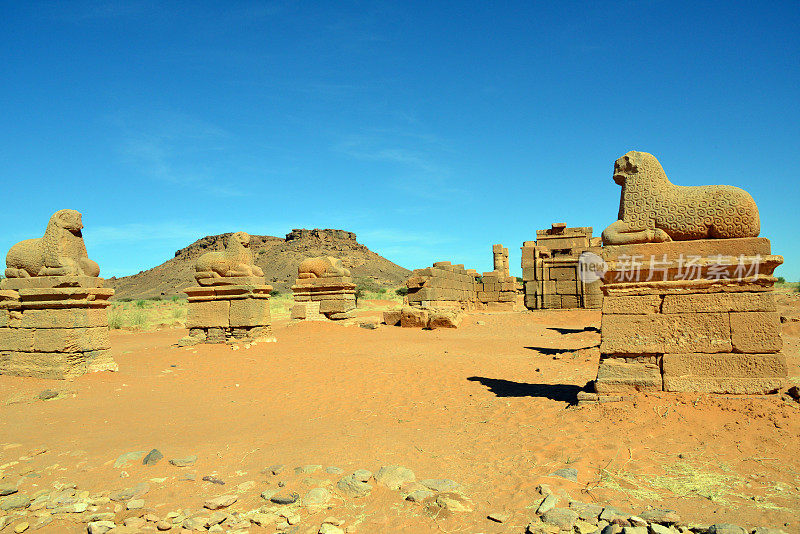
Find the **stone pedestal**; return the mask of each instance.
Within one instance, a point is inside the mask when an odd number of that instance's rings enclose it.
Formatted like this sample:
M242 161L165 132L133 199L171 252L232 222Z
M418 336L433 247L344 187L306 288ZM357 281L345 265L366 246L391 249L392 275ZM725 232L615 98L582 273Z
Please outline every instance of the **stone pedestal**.
M44 276L40 277L4 279L0 284L0 374L55 379L71 379L92 371L115 371L119 368L110 355L109 331L106 310L114 290L102 287L104 280L96 277L80 276Z
M315 278L298 278L292 287L294 302L291 312L291 318L304 320L325 318L334 320L345 319L352 317L352 311L356 308L355 286L350 276L323 276Z
M236 340L253 341L271 337L271 318L269 298L273 286L266 285L264 279L259 277L229 277L229 279L221 278L214 279L214 283L198 287L190 287L183 289L188 297L187 326L190 340L199 343L224 343Z
M602 249L607 270L604 276L600 360L595 389L600 395L615 395L636 390L690 391L737 394L761 394L775 391L785 385L787 374L785 356L781 354L780 321L775 304L772 272L784 261L781 256L771 255L769 240L764 238L741 238L607 246Z

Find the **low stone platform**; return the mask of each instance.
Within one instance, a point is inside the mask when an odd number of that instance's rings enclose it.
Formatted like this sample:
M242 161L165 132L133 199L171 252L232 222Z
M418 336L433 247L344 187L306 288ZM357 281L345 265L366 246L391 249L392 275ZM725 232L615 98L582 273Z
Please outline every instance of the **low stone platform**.
M271 316L269 299L272 286L266 285L263 278L256 277L246 278L238 276L236 282L250 282L231 285L208 285L200 287L190 287L183 289L188 297L188 306L187 325L190 341L197 343L223 343L236 340L247 341L254 341L271 337Z
M597 394L617 394L632 390L694 391L711 393L760 394L776 391L786 384L787 370L785 357L781 352L780 322L773 293L773 271L784 259L771 254L769 240L763 237L639 244L604 247L603 254L607 270L604 277L601 337L601 358L595 387Z
M291 312L291 318L303 320L326 319L336 320L352 318L352 311L356 308L355 285L350 276L325 276L316 278L298 278L292 287L294 302Z
M0 285L0 374L55 379L71 379L93 371L117 371L117 365L111 356L106 307L110 306L109 299L114 293L114 289L102 288L103 280L95 277L75 276L4 279Z

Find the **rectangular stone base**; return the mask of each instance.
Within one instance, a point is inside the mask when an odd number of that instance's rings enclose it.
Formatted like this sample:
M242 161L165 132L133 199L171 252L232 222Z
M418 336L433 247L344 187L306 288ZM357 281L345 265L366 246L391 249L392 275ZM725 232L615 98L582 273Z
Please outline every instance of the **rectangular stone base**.
M302 320L316 320L325 319L338 320L351 318L356 307L355 285L350 277L339 276L341 277L329 277L297 279L292 287L294 303L291 314L291 319Z
M193 345L198 343L217 344L241 342L253 342L269 340L274 340L270 325L265 326L243 327L194 327L189 330L189 335L178 343L181 345Z
M220 343L237 339L257 339L271 323L271 314L269 300L272 287L268 285L249 285L219 284L200 287L191 287L183 289L188 297L187 327L194 341L210 343Z
M36 277L25 279L9 279L9 285L22 288L0 290L0 374L56 379L72 379L87 372L107 370L116 371L117 367L110 354L110 343L106 309L114 290L102 288L103 279L86 277Z
M598 393L606 393L641 390L692 391L713 393L762 394L777 390L785 384L787 377L786 360L781 353L780 320L774 299L772 270L782 262L782 257L770 255L769 241L763 238L712 240L604 247L603 253L608 269L602 289L605 294L602 307L601 356L595 388ZM751 276L733 277L737 261L749 270ZM693 256L694 278L685 279L688 256ZM651 270L654 266L665 267L659 278L652 275ZM638 267L632 267L631 257L644 262Z

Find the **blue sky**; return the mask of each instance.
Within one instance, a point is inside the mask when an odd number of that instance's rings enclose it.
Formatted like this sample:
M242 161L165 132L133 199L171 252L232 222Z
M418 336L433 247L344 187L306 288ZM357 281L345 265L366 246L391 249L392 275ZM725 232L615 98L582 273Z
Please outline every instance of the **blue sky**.
M672 181L681 185L730 184L748 189L760 207L762 233L787 262L775 273L800 281L798 156L800 152L800 3L793 2L236 2L4 2L0 33L0 173L3 195L1 252L22 239L40 236L51 213L66 207L83 212L88 255L100 263L103 276L134 274L169 259L176 250L205 235L233 231L282 236L292 228L332 227L354 231L369 248L410 269L447 259L480 270L491 270L491 244L501 242L510 249L512 269L519 274L520 245L553 222L594 227L596 236L616 218L620 191L611 179L613 160L633 148L656 154Z

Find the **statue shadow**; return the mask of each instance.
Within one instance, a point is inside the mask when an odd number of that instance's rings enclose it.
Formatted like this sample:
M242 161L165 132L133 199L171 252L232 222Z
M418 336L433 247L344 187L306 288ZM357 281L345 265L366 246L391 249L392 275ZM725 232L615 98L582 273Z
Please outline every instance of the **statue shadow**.
M549 356L561 355L566 353L570 353L574 352L580 349L570 349L556 348L546 347L526 346L525 349L532 350L544 355Z
M467 380L480 383L486 387L498 397L530 397L545 398L574 405L578 403L577 394L585 388L576 385L564 384L525 383L506 380L475 376L470 376Z
M595 332L600 333L600 328L593 326L587 326L583 328L574 328L552 327L547 327L548 330L551 330L563 335L578 333L591 332Z

